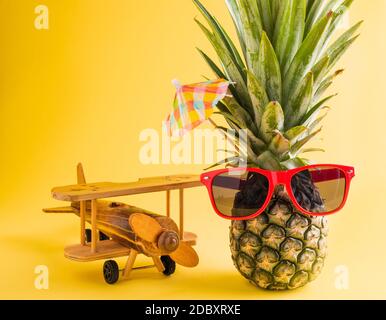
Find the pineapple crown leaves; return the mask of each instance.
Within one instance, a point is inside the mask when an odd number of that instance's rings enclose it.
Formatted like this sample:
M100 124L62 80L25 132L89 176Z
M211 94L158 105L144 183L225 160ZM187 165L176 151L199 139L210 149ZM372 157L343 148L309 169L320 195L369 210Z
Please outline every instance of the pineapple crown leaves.
M333 81L343 70L334 71L335 66L343 55L358 37L357 32L363 21L358 22L334 40L332 40L344 15L351 7L353 0L333 0L327 1L303 0L225 0L236 30L240 50L217 20L199 0L192 0L205 19L208 26L195 19L216 52L219 64L200 49L199 52L217 77L231 80L230 90L233 98L228 97L218 104L219 112L232 129L247 129L248 145L248 164L266 168L282 169L306 163L305 159L300 159L298 155L304 152L319 151L319 148L303 148L321 131L320 124L324 117L319 115L325 108L325 103L336 95L324 96L325 92L332 85ZM233 158L228 164L234 164Z

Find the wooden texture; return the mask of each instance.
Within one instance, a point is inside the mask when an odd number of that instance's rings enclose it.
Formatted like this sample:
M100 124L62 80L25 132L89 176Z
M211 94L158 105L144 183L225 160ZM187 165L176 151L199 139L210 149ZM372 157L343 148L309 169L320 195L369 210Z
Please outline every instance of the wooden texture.
M150 219L154 219L164 230L169 230L178 233L178 227L172 219L148 211L140 208L117 202L110 202L102 200L97 200L97 206L98 206L96 223L97 229L121 244L135 250L140 253L143 253L149 256L156 255L163 255L168 253L162 250L152 243L142 239L135 233L129 223L130 217L134 214L140 213L142 214L149 215ZM86 202L86 221L91 223L91 205L89 201ZM71 204L74 206L74 210L79 214L79 202Z
M183 238L184 230L184 191L183 189L179 189L179 228L180 236L181 240Z
M155 267L156 267L158 271L162 273L165 269L165 268L160 258L156 256L154 256L152 257Z
M197 243L197 235L191 232L184 231L183 237L182 242L183 242L188 245L193 246L195 246Z
M81 201L80 204L80 242L83 245L87 244L86 243L85 235L86 213L86 205L85 201Z
M172 191L168 190L166 192L166 216L169 217L170 217L171 212L170 211L170 196L171 192Z
M173 176L158 177L141 179L135 182L123 183L117 183L105 182L57 187L52 189L52 195L55 199L65 201L73 201L92 200L120 196L154 192L180 189L197 187L201 186L200 177L199 175L177 175Z
M98 212L97 206L97 202L96 200L92 200L91 203L91 232L92 230L91 249L92 253L95 253L97 249L98 234L97 229L97 210Z
M125 267L124 271L123 269L123 275L122 273L123 278L127 279L129 276L134 264L135 260L137 256L138 252L132 249L127 260Z
M194 267L198 265L199 260L198 256L196 252L191 246L186 244L183 242L181 242L179 248L175 251L170 254L170 257L178 264L187 267Z
M80 162L77 166L77 182L79 185L82 184L86 184L86 181L84 173L83 167L81 163Z
M189 232L184 232L183 205L184 189L201 186L200 177L196 175L177 175L140 179L136 182L122 183L103 182L87 184L82 165L78 163L77 170L77 185L52 188L52 194L55 199L72 202L71 207L44 209L44 211L57 213L61 212L78 214L80 218L80 245L67 246L64 251L67 258L76 261L83 262L108 259L118 257L128 256L123 273L124 279L129 276L138 254L142 253L152 258L155 266L162 273L165 269L160 256L169 255L179 264L192 268L198 264L198 255L191 246L196 244L196 235ZM166 217L138 208L123 203L102 201L98 199L120 196L154 192L166 191ZM170 217L170 200L171 190L179 190L179 215L180 229ZM86 221L91 224L91 243L86 243L85 228ZM111 240L99 241L99 231L107 235ZM178 232L182 241L178 240Z
M66 207L61 207L49 208L45 208L44 207L43 212L48 213L77 213L75 212L73 207L68 206Z
M145 214L139 213L133 213L129 218L129 224L134 232L141 238L146 241L153 243L156 243L158 238L163 229L161 225L157 221L157 220L150 216Z
M100 260L108 259L117 257L121 257L129 255L130 249L114 241L110 240L107 240L98 242L98 251L92 254L90 245L80 245L80 244L69 246L64 249L64 254L66 258L76 261L81 262L86 262Z

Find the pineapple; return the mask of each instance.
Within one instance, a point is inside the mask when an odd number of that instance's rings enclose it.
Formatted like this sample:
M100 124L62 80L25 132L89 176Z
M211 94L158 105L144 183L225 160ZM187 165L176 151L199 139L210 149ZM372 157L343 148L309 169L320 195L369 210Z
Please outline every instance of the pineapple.
M354 0L225 0L236 28L239 43L238 48L216 18L209 13L199 0L193 0L208 24L209 28L196 19L197 23L209 40L218 56L219 65L200 49L198 50L217 77L229 80L232 97L228 97L218 104L219 112L232 130L246 129L248 144L246 155L248 166L257 167L269 170L284 170L306 165L310 162L303 157L304 153L322 150L304 146L321 132L320 124L328 111L326 104L334 95L324 96L336 76L343 70L334 70L335 65L357 37L356 33L362 21L354 25L338 37L334 37L344 15L349 9ZM281 186L276 189L268 209L257 218L246 221L232 221L230 229L230 246L233 262L240 273L252 283L261 288L275 290L296 289L315 279L321 273L326 255L327 217L305 216L294 208L285 189ZM296 184L298 201L313 208L324 205L311 182L306 179ZM236 154L219 163L235 167L242 151L237 148ZM225 128L217 127L226 133Z

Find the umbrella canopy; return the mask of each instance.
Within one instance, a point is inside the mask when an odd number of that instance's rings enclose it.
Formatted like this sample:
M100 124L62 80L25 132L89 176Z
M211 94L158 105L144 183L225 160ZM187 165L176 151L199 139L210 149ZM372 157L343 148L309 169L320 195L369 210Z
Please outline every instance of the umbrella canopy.
M217 104L220 101L227 95L227 92L230 82L223 79L217 79L219 80L209 81L187 85L182 85L176 80L172 80L177 89L172 113L169 115L164 123L164 126L170 136L182 136L187 132L195 128L208 119L212 115Z

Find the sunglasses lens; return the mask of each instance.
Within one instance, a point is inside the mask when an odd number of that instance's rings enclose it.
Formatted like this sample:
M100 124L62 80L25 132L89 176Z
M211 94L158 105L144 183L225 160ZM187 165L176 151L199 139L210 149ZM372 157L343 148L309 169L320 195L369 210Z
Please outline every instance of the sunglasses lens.
M339 208L343 202L346 188L346 182L345 173L340 169L333 167L326 167L322 167L307 169L301 171L292 177L291 183L292 191L299 205L305 210L309 212L320 213L329 213Z
M229 172L218 175L213 180L212 187L213 197L218 211L225 216L234 217L247 217L254 214L261 209L267 199L269 183L268 179L263 175L256 172L241 171L239 172Z

